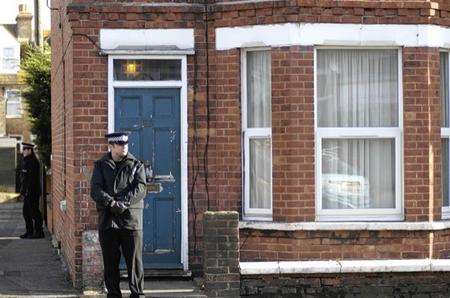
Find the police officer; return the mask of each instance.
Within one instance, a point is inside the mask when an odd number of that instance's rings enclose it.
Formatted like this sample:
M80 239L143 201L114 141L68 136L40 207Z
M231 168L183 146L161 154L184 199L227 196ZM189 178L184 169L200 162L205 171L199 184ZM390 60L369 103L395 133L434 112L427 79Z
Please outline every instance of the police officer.
M142 255L143 200L146 194L146 178L143 164L128 152L128 132L116 132L105 135L108 140L110 152L106 153L103 157L95 162L94 168L91 180L91 197L96 203L96 207L98 212L99 238L103 256L105 284L108 292L107 297L121 297L119 265L122 250L127 268L131 297L145 297L143 292L144 282Z
M23 208L23 215L26 225L26 233L20 236L20 238L44 238L45 236L43 230L43 219L39 209L40 191L40 164L34 152L35 144L26 143L22 142L22 149L23 159L21 173L21 186L20 193L24 201Z

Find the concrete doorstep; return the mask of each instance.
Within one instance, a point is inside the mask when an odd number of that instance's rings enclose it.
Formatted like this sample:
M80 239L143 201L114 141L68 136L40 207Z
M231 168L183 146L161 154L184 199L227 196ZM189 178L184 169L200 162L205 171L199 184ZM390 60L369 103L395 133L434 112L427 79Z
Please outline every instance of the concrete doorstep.
M203 291L196 286L196 282L191 280L146 280L144 290L145 296L154 298L159 297L171 297L200 298L204 298L208 297L203 293ZM106 297L107 294L93 291L86 291L79 297L86 298L91 298ZM121 286L122 292L126 298L130 293L127 281L122 281Z

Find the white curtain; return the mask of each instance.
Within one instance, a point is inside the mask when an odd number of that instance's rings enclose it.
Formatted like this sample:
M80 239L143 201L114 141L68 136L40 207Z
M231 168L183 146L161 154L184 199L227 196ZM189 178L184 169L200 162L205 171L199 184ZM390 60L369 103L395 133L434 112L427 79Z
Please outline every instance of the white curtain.
M6 92L6 115L13 116L17 116L21 115L21 104L20 91L9 90L7 91Z
M324 209L345 209L368 208L395 208L395 144L393 139L324 139L322 142L322 196Z
M398 79L397 50L319 50L318 55L318 72L319 76L318 85L318 127L393 127L398 126Z
M252 52L247 52L247 117L248 119L247 128L271 128L271 60L269 51L254 51Z
M443 138L442 141L442 179L442 188L443 202L443 206L450 206L449 197L449 139L447 138Z
M257 208L268 209L270 208L271 188L272 179L271 170L271 142L269 138L251 138L250 143L250 208Z
M253 133L249 140L249 154L248 159L250 172L249 183L249 202L250 208L269 209L271 206L271 191L272 177L271 166L272 162L271 145L271 62L270 51L252 51L247 53L247 118L247 131L250 132L255 128L259 129L263 128L267 130L260 135Z
M364 127L398 127L398 62L397 50L327 50L318 50L317 70L318 74L317 88L318 100L318 127L339 127L343 128ZM382 208L395 208L395 140L390 138L368 139L360 139L323 139L322 144L322 208L327 209Z
M441 123L442 127L449 127L449 70L449 60L448 62L449 53L443 52L440 56L440 87L441 103L442 107L441 112Z

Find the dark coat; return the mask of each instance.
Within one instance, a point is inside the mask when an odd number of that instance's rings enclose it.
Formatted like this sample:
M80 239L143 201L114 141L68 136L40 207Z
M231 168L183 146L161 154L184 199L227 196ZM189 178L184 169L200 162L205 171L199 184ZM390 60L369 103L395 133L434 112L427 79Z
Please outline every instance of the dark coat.
M96 203L97 210L99 215L99 230L105 230L111 228L117 228L133 230L142 230L143 220L142 221L143 213L144 199L146 195L146 180L144 167L142 163L129 153L117 167L111 156L111 153L108 153L95 162L94 168L91 180L91 197ZM125 203L130 207L121 214L115 214L111 212L110 204L112 200L121 201Z
M41 186L40 179L40 164L34 153L23 158L21 173L21 185L20 194L26 199L39 199L40 195Z

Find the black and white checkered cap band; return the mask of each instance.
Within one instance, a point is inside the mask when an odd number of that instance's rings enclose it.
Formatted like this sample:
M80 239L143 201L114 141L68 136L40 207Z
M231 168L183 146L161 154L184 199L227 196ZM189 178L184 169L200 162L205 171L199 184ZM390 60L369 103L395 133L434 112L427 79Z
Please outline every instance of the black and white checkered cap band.
M108 142L112 143L115 142L128 142L128 136L124 135L122 135L120 136L112 137L108 138Z

